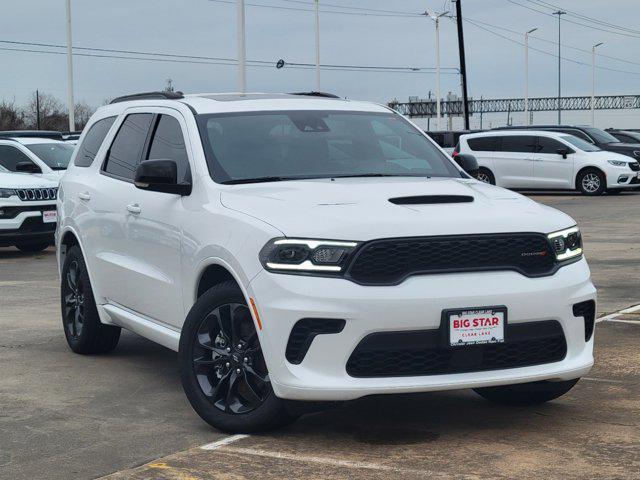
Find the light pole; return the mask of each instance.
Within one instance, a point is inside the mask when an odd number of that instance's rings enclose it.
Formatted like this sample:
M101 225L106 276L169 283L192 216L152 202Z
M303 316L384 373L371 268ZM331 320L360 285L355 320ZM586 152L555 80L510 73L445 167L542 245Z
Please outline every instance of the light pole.
M237 0L237 31L238 39L237 37L238 49L238 70L239 88L240 94L244 95L246 92L246 55L245 32L245 7L244 0Z
M529 106L528 81L528 53L529 49L528 45L529 35L539 29L536 27L524 33L525 45L525 103L524 107L525 117L525 121L526 125L530 125Z
M595 51L597 47L603 45L603 41L592 46L592 83L591 108L591 125L595 128L595 86L596 80L595 63L595 59L596 55Z
M557 10L559 11L553 12L553 15L558 15L558 106L558 125L562 124L561 123L561 16L567 13L561 10Z
M72 48L72 35L71 12L71 0L66 0L66 16L67 38L67 74L68 78L67 91L67 99L69 131L75 131L75 115L74 108L73 85L73 71Z
M436 56L436 115L437 113L436 122L437 130L441 130L441 101L440 78L440 45L439 36L440 18L446 15L450 12L445 12L438 14L426 11L423 15L430 17L435 22L436 44L435 42Z
M316 91L321 92L320 75L320 41L319 18L319 0L315 0L315 51L316 63L315 67L316 77Z

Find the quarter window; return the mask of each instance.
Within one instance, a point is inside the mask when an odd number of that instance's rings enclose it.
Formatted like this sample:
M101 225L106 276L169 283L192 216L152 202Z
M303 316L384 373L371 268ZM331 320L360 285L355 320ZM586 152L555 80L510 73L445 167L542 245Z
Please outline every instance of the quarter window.
M114 115L100 120L93 124L85 136L82 142L79 146L74 163L75 166L82 167L89 167L95 158L100 147L116 118Z
M133 180L136 168L142 156L153 114L148 114L131 114L127 116L116 135L108 153L103 170L107 173L126 180Z
M16 170L16 166L18 163L25 162L33 163L33 161L25 154L15 147L7 145L0 145L0 165L10 171L15 172Z
M178 120L171 116L167 115L161 115L155 129L148 154L146 158L155 160L164 159L173 160L177 164L178 182L190 181L190 173L188 157L184 141L183 133Z

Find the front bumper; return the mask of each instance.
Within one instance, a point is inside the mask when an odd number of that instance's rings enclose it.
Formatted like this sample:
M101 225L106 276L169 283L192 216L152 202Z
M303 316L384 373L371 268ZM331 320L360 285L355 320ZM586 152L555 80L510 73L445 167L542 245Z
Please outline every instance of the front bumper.
M401 393L470 388L544 380L566 380L583 376L593 366L593 337L585 342L584 319L573 316L573 304L595 299L596 293L586 261L582 259L561 269L550 277L528 278L515 272L488 272L414 276L396 286L375 287L363 286L341 279L275 274L263 271L252 280L247 291L256 303L263 327L259 334L275 394L282 398L304 400L349 400L372 394ZM373 332L408 331L440 328L442 310L501 305L508 307L508 324L552 320L558 321L562 327L567 345L567 353L563 360L547 364L500 370L436 375L372 378L354 378L347 373L346 364L354 349L365 336ZM291 330L296 322L304 318L345 319L345 325L341 333L316 335L300 365L286 361L285 352Z
M43 223L42 218L42 211L55 209L55 204L39 202L31 202L27 205L16 200L16 202L3 204L0 210L8 210L8 207L20 207L26 210L11 216L12 218L0 218L0 247L12 246L19 244L40 243L47 242L54 243L54 235L56 223Z
M620 189L638 187L640 184L640 172L634 171L627 168L618 168L607 173L607 189Z

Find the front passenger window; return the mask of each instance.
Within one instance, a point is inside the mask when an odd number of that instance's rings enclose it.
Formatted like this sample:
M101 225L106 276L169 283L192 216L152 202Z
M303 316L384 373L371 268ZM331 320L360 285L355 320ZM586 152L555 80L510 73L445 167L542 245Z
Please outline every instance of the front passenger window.
M167 115L161 115L154 132L147 158L156 160L163 159L173 160L177 164L178 178L178 183L191 181L188 157L184 141L183 133L178 120L171 116Z
M33 164L32 160L25 154L15 147L7 145L0 145L0 165L8 170L13 172L17 171L17 164L25 162L31 163Z
M136 169L142 155L150 125L153 118L153 114L146 114L131 114L126 117L114 139L109 150L103 169L107 173L127 181L133 181Z

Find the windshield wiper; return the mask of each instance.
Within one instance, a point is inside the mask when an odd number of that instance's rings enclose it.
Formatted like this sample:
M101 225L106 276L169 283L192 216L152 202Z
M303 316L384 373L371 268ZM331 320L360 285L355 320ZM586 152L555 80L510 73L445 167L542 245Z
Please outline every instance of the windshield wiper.
M234 179L220 182L223 184L228 185L254 183L274 182L283 181L288 181L309 179L315 177L293 177L271 176L267 176L263 177Z
M411 177L432 178L428 175L396 174L374 173L364 173L362 174L355 174L335 175L330 178L353 178L374 177Z

